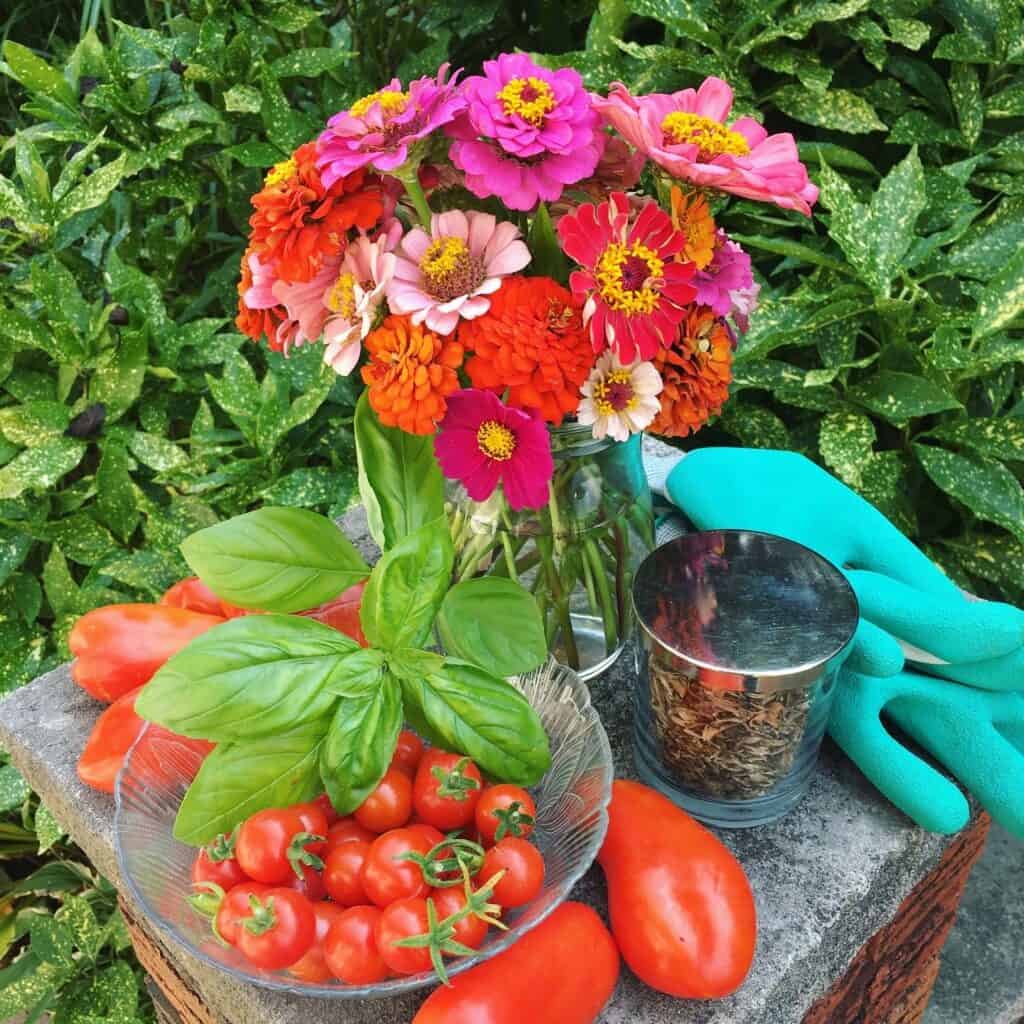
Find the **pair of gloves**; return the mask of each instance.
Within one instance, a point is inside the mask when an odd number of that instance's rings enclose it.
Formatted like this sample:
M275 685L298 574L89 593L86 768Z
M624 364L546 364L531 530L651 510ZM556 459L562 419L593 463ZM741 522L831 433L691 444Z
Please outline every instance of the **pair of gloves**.
M829 725L830 734L880 791L925 829L947 833L959 830L969 821L969 804L957 786L897 739L883 724L887 718L941 764L1007 829L1024 839L1024 612L1008 604L970 600L874 507L804 456L784 451L712 448L690 452L667 476L663 492L698 529L754 529L783 536L818 552L844 571L860 602L861 620L840 676Z

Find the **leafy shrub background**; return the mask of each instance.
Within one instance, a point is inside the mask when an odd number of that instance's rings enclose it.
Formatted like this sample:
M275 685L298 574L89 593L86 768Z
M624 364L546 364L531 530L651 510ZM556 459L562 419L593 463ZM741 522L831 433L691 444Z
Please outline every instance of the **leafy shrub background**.
M1021 394L1024 312L1024 28L1017 0L602 0L532 0L279 2L211 0L178 4L46 1L13 5L1 24L0 293L0 693L63 661L66 633L78 614L109 601L151 598L185 571L175 548L186 532L263 500L340 511L353 496L352 384L323 373L313 351L286 361L244 341L233 329L234 287L252 194L264 169L314 134L327 116L390 78L429 73L445 58L471 69L496 51L518 47L579 68L594 89L617 77L638 91L678 90L713 72L734 84L738 107L795 136L823 195L813 220L744 202L732 202L724 220L754 256L764 302L737 355L735 395L720 421L695 442L792 447L821 461L882 508L964 585L988 596L1024 600L1024 399ZM57 900L14 880L77 856L65 846L58 863L31 854L40 811L11 770L0 766L0 857L0 953L32 947L0 976L0 1018L27 1008L38 971L60 966L69 935L35 919L79 894L111 919L101 885L87 872L57 886ZM77 1000L97 974L51 974L67 1022L85 1019ZM120 965L118 938L108 936L92 964ZM150 1012L129 999L125 1019ZM44 808L44 845L54 839Z

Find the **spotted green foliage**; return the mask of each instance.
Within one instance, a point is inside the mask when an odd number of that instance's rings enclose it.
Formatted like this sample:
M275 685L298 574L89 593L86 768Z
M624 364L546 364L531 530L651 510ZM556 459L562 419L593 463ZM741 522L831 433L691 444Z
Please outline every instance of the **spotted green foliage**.
M973 333L975 338L985 337L1010 325L1024 313L1024 248L1021 248L994 277L979 298Z
M881 371L851 389L849 393L852 398L873 413L894 424L901 425L914 418L958 408L959 402L943 388L926 378L896 371Z
M861 482L864 469L870 460L877 437L874 425L868 417L860 414L842 412L829 414L822 418L818 442L822 457L829 468L848 484L855 486Z
M783 86L774 96L774 102L783 113L800 122L828 129L833 129L852 134L862 134L886 130L887 126L867 100L853 91L832 88L825 90L809 88L802 85Z

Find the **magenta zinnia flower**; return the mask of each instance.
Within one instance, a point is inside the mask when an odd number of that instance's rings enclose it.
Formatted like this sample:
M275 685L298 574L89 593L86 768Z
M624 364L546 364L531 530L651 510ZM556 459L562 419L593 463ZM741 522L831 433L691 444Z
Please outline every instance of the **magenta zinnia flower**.
M756 297L760 287L753 280L750 257L739 245L728 238L720 228L716 233L714 250L711 262L704 270L698 270L694 278L697 291L696 300L698 304L710 307L716 315L723 317L733 314L742 325L756 304Z
M818 190L808 179L806 168L800 160L793 136L787 132L769 136L764 128L750 117L741 117L729 126L725 123L732 106L733 92L725 81L709 76L697 90L687 89L671 94L656 94L634 97L622 83L613 83L607 98L594 97L594 108L629 142L675 177L703 187L717 189L750 199L769 202L810 216L810 207L817 200Z
M685 235L673 227L670 217L653 202L646 203L635 216L628 196L618 191L598 207L587 203L559 220L557 230L563 251L585 269L571 273L570 285L575 296L585 298L584 315L595 351L612 348L625 365L638 357L649 361L660 348L672 345L696 291L691 283L695 265L674 260L686 244Z
M448 130L456 139L450 150L451 161L466 174L465 186L480 198L496 196L512 210L530 210L540 201L556 201L566 186L592 175L604 150L605 136L579 73L569 67L553 71L537 66L524 54L504 54L484 64L484 75L467 78L462 88L467 101L466 113Z
M445 477L460 481L473 501L486 501L501 482L509 506L514 510L543 507L548 501L548 485L553 473L554 466L547 429L537 410L508 408L490 391L467 389L448 395L446 413L434 442L436 456Z
M393 173L409 161L415 144L452 120L466 105L455 86L457 74L447 81L448 63L440 67L436 78L424 77L411 83L408 91L403 92L400 80L396 78L386 87L359 100L347 111L339 112L328 121L328 126L317 141L317 162L324 188L328 188L337 180L366 165L371 165L381 172Z

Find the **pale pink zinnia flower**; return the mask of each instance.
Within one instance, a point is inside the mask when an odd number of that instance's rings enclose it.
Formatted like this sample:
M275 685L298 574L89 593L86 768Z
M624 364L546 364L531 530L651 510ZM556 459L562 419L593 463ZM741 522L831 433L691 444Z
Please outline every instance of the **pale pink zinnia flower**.
M249 310L275 310L282 316L273 338L267 338L271 348L287 355L293 344L301 344L302 340L296 341L299 330L299 323L287 310L281 309L283 305L275 292L275 288L282 283L278 279L271 263L263 264L256 253L249 254L248 262L252 283L241 298L245 305Z
M393 314L410 314L414 325L424 324L436 334L447 335L453 332L460 318L473 319L486 313L490 307L489 296L501 286L501 277L518 272L530 262L531 255L516 226L508 222L497 222L493 215L476 211L454 210L431 216L430 234L417 227L406 234L400 245L393 278L385 291Z
M741 117L730 125L725 123L732 107L733 93L727 83L716 77L708 77L697 90L687 89L671 94L655 94L633 97L622 83L613 83L607 98L594 97L594 106L605 120L629 142L676 178L755 200L769 202L810 216L810 208L818 196L818 189L809 180L791 133L769 134L753 118Z
M624 365L613 351L608 350L600 356L581 390L583 395L577 414L579 424L592 426L593 437L600 440L608 436L617 441L623 442L649 425L660 411L660 403L657 397L663 386L659 373L651 362L639 361Z

